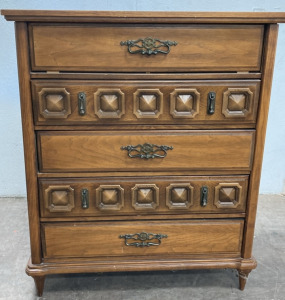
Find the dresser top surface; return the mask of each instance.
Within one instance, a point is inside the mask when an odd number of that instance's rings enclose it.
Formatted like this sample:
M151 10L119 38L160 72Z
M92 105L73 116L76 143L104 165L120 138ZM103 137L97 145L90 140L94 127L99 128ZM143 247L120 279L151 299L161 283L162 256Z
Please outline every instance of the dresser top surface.
M285 12L184 12L177 11L173 12L167 11L162 12L158 11L85 11L51 10L7 10L5 9L0 12L9 21L23 21L46 22L104 22L147 23L219 23L250 23L254 24L271 23L285 23Z

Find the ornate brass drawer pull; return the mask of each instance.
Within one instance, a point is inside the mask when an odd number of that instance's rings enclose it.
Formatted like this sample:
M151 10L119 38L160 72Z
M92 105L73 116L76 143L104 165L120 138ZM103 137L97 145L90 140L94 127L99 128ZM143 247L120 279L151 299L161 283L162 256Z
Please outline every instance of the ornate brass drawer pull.
M139 144L135 146L130 145L121 147L121 150L127 150L128 152L128 156L132 158L136 158L136 157L144 159L162 158L166 157L167 153L167 150L171 150L174 148L171 146L163 145L159 146L154 144L144 143L146 144Z
M140 38L136 40L132 40L122 41L120 43L121 46L128 46L128 52L132 54L140 53L143 55L150 55L154 54L155 55L159 53L166 54L170 53L170 46L176 46L178 43L175 41L168 41L170 40L162 41L162 40L150 37L145 37L147 38ZM132 50L133 46L136 50Z
M167 238L168 236L164 234L157 234L142 232L140 233L130 234L120 235L119 238L124 238L125 240L125 245L127 246L144 247L155 246L159 246L161 243L161 239L163 238ZM128 240L131 239L137 241L139 240L141 242L135 242L129 243ZM148 242L152 240L158 240L155 242Z

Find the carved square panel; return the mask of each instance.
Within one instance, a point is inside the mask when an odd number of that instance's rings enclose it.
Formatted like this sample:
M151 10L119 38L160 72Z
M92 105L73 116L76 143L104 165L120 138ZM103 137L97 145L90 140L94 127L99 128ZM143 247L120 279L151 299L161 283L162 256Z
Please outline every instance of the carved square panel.
M173 118L193 118L199 113L200 97L200 93L196 90L198 89L175 89L170 95L170 114L171 114Z
M120 210L124 205L124 189L119 185L100 185L96 190L96 203L97 207L101 210Z
M125 114L125 96L123 92L119 89L98 89L94 95L94 107L95 113L98 117L99 118L121 118L121 116Z
M184 183L180 183L182 184L170 184L166 189L166 204L169 208L170 209L187 209L193 205L193 193L194 189L190 184Z
M154 184L136 184L132 189L132 205L134 209L138 210L151 209L155 209L159 204L159 188Z
M71 186L67 185L63 185L61 186L58 185L54 186L49 186L44 192L44 200L46 208L51 212L67 212L71 211L74 207L74 190Z
M235 208L241 203L242 191L242 187L237 183L220 183L219 185L215 187L215 194L214 205L218 208Z
M39 112L43 117L47 119L52 118L66 118L71 114L70 95L65 88L43 88L39 93Z
M133 111L137 118L158 118L161 113L162 115L163 109L163 95L159 89L139 89L134 93L133 97L134 103L134 109Z
M222 113L223 113L225 117L229 118L234 117L232 118L239 117L244 117L251 113L252 112L253 98L253 94L249 88L228 88L228 90L223 94L223 98Z

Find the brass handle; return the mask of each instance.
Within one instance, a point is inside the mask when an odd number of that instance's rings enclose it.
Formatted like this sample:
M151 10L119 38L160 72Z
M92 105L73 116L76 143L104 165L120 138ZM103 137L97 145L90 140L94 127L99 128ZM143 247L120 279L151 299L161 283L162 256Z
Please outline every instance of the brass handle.
M86 114L86 94L83 92L79 92L78 95L78 111L79 115L83 116L84 115Z
M125 245L127 246L144 247L155 246L159 246L161 243L161 239L163 238L167 238L168 236L164 234L157 234L142 232L140 233L130 234L120 235L119 238L124 238L125 240ZM128 241L129 239L137 241L141 241L139 242L133 242L129 243ZM155 242L148 242L151 240L158 240Z
M88 189L82 189L81 192L81 205L83 209L85 209L89 208L89 194Z
M207 113L211 115L212 114L214 114L215 110L215 105L216 93L214 92L209 92L208 95L208 103L207 108L208 106Z
M171 146L163 145L159 146L154 144L144 143L146 144L139 144L135 146L130 145L121 147L121 150L127 150L128 152L128 156L132 158L136 158L137 157L143 159L164 158L167 154L167 150L171 150L174 148Z
M201 191L201 206L204 207L207 205L208 199L208 187L206 186L202 186Z
M136 40L132 40L122 41L120 43L121 46L128 46L128 51L130 54L134 54L139 53L143 55L150 55L154 54L155 55L159 53L166 54L170 53L170 46L176 46L178 43L175 41L168 41L170 40L162 41L162 40L150 37L145 37L147 38L140 38ZM132 50L132 48L134 48L137 50Z

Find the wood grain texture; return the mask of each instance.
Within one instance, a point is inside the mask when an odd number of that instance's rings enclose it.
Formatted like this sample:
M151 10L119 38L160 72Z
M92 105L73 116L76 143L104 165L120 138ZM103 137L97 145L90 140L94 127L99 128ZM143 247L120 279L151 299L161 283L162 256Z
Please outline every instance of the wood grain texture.
M120 177L125 176L131 177L144 176L149 176L149 171L142 171L136 172L130 171L126 172L117 170L118 171L107 172L103 171L89 172L88 173L84 172L71 172L65 173L59 172L55 173L41 172L38 173L38 178L60 178L58 177L67 178L86 178L95 177L118 176ZM205 175L206 176L212 176L216 175L220 176L225 175L241 175L241 170L213 170L209 171L205 170L191 170L191 175L201 176ZM154 175L159 176L188 176L190 171L172 171L171 174L167 171L156 171ZM242 172L245 176L250 174L250 170Z
M78 80L79 77L82 80L100 80L104 79L111 80L135 80L133 79L140 80L162 80L198 80L204 79L208 80L213 79L213 80L217 79L219 80L223 79L227 80L232 79L238 80L239 79L261 79L261 73L257 72L250 72L213 73L180 73L178 72L174 74L172 73L122 73L118 72L118 73L103 72L98 73L94 72L91 73L87 72L83 73L79 72L74 73L64 72L54 72L30 72L31 79L61 79L73 79Z
M39 221L47 223L54 222L89 222L106 221L110 221L111 218L113 222L114 221L131 221L135 222L140 220L141 221L146 221L155 220L155 221L168 219L171 217L172 220L187 219L194 219L192 220L201 219L224 219L228 218L230 219L245 218L246 213L235 213L231 212L227 213L199 213L195 212L191 213L191 212L177 214L174 211L171 215L163 214L155 214L157 215L151 214L123 215L117 214L109 215L105 214L97 215L92 217L88 216L75 216L67 217L69 216L59 217L54 216L52 217L41 217Z
M26 23L18 22L15 26L16 35L17 55L18 67L19 83L21 103L22 128L23 132L23 139L25 160L26 184L28 208L29 220L30 239L31 249L31 258L33 263L37 264L41 262L40 228L39 227L39 209L37 183L37 164L35 134L33 124L33 119L31 114L32 108L31 95L29 77L29 55L28 44L27 27Z
M13 21L26 21L49 22L83 22L114 23L114 22L127 23L203 23L201 24L210 23L226 24L237 23L255 23L259 24L264 23L285 23L285 12L174 12L158 11L156 12L148 11L88 11L40 10L11 10L5 9L1 10L1 14L5 16L6 20Z
M226 81L218 80L200 81L196 80L188 81L128 81L127 83L124 81L79 81L71 80L67 81L53 80L32 80L32 89L34 112L34 120L36 125L103 125L107 124L117 126L118 124L141 125L160 125L164 124L175 125L229 125L236 124L236 128L245 123L247 128L255 127L256 118L259 96L260 80L244 80ZM44 100L42 95L44 91L49 91L53 95L61 95L60 90L63 89L70 95L71 103L71 115L64 118L58 113L58 117L54 116L53 118L47 117L42 113L43 109L41 104ZM142 95L144 90L150 92L158 89L163 107L160 115L154 119L143 115L138 119L133 111L135 104L139 107L140 105L135 95L138 93ZM247 94L249 92L253 94L249 104L250 112L245 115L239 114L233 117L226 117L222 112L223 107L227 108L227 103L223 103L228 99L224 95L228 93L239 95ZM112 93L118 97L118 103L121 103L120 97L124 96L124 114L119 116L106 113L104 118L100 117L95 114L98 108L94 106L99 94L99 99ZM86 95L86 114L82 117L78 112L78 93L83 91ZM208 107L207 101L209 92L216 92L215 111L213 115L208 114ZM189 104L190 108L181 108L177 107L177 98L181 95L191 95L192 98ZM196 94L192 92L194 88L199 95L198 113L189 119L187 113L193 109L193 104ZM174 109L179 111L177 113L179 118L171 116ZM234 88L236 92L231 92Z
M241 241L243 229L243 220L198 221L184 221L144 222L137 222L134 224L129 222L107 223L75 223L71 224L67 223L42 224L42 229L44 233L43 243L44 251L44 257L77 257L133 256L137 257L151 255L191 254L220 253L230 253L234 256L239 254L241 246ZM161 239L161 244L158 246L142 247L126 246L124 239L118 237L121 235L139 233L144 232L158 234L158 233L167 234L167 238Z
M169 26L165 25L155 26L128 26L86 25L82 26L52 25L30 25L30 32L31 40L30 48L32 52L31 57L32 70L43 71L55 70L60 71L83 71L142 72L177 72L182 71L186 72L209 71L259 71L260 67L263 38L263 25L233 25L223 26L217 25L183 26L175 25ZM135 54L130 54L125 46L120 45L120 41L143 39L148 37L154 37L164 41L177 41L177 46L172 46L168 54L147 55Z
M248 201L248 207L246 221L246 227L244 237L243 249L242 254L245 259L251 257L253 241L256 213L258 198L263 155L265 140L269 106L270 100L271 86L273 74L278 32L278 24L267 25L266 32L266 45L264 53L264 57L263 76L260 99L260 103L257 122L256 141L256 146L252 172L250 178Z
M41 217L61 218L59 217L98 216L108 216L112 219L114 216L141 215L151 218L158 214L163 214L166 218L170 215L177 214L183 217L187 214L200 213L204 214L211 213L222 213L220 214L245 212L247 191L247 184L248 176L223 176L211 176L213 177L203 176L198 177L192 176L180 176L158 177L152 176L151 178L147 177L122 177L116 178L110 177L106 177L79 179L65 179L61 178L47 179L42 179L39 181L41 212ZM156 208L146 206L138 211L132 205L132 188L136 185L152 185L155 184L159 190L158 196L159 200ZM54 208L50 211L50 200L48 196L47 190L60 191L67 186L74 192L75 201L72 209L68 211L61 210ZM239 184L241 188L240 199L236 207L216 207L215 202L219 195L216 198L216 189L219 185L223 186L234 187ZM120 186L124 193L122 202L119 197L109 204L111 209L108 209L108 202L104 204L106 209L101 210L98 204L98 189L103 186L106 191L113 191L115 187ZM84 188L89 190L89 209L82 208L81 197L81 190ZM201 207L201 186L208 186L208 201L205 207ZM186 192L189 185L193 190L193 195ZM186 207L183 206L184 202L191 202L192 206ZM181 195L181 199L171 199L176 196L175 192ZM120 202L122 207L113 209L115 204ZM174 201L173 205L169 209L169 202ZM115 195L118 196L119 192L115 189ZM68 200L65 205L71 204Z
M108 171L152 171L203 170L250 170L253 152L255 131L251 130L237 131L154 131L148 131L138 133L129 131L121 132L101 132L97 131L91 132L38 132L38 153L40 165L40 171L45 172L73 172ZM132 158L128 156L128 151L120 149L123 146L143 144L145 143L172 146L174 150L168 150L167 156L163 158L148 159Z
M123 131L125 130L134 131L146 131L155 129L156 130L192 130L190 129L197 130L213 130L218 129L216 130L231 129L252 129L256 128L256 124L249 123L245 122L239 122L241 123L229 124L211 124L205 125L201 124L170 124L164 125L143 124L133 125L129 124L117 126L116 124L96 124L96 129L100 131L115 131L119 129ZM75 131L79 130L80 131L94 131L94 125L35 125L35 131Z

